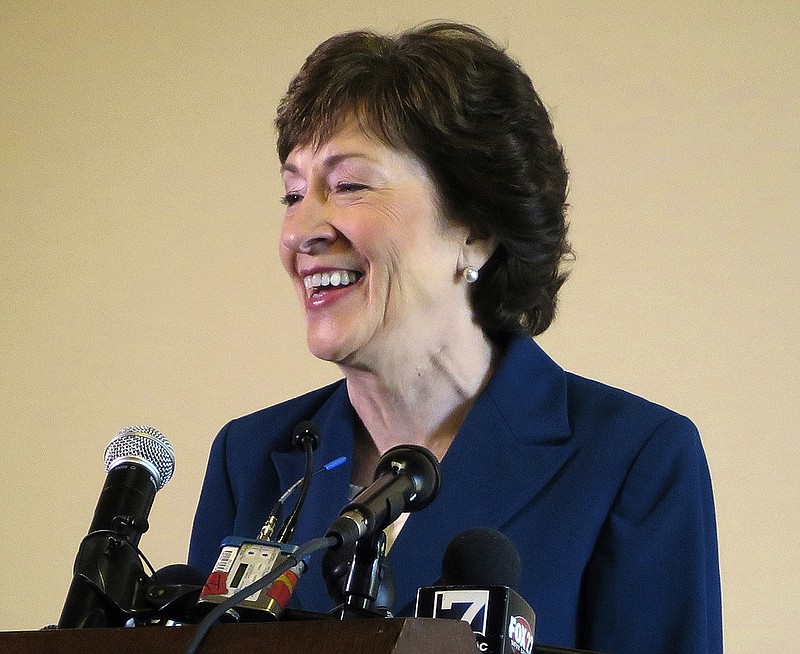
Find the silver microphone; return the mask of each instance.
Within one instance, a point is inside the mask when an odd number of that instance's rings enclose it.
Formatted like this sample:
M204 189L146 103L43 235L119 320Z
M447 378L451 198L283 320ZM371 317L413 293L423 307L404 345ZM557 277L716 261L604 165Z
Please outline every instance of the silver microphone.
M142 597L149 582L139 558L138 545L141 535L149 529L148 518L156 492L170 480L174 471L175 461L172 445L157 429L145 426L131 426L120 431L107 446L104 457L107 476L97 504L87 536L82 541L75 561L73 578L58 625L63 628L122 626L144 608Z

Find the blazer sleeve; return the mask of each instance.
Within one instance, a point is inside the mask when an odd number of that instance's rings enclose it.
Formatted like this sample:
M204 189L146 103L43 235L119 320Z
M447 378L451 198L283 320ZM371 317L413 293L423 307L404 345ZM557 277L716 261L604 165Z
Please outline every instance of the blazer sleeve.
M209 457L207 468L194 520L189 548L188 563L206 575L210 572L217 560L222 539L233 534L233 530L236 514L236 504L228 471L226 446L229 424L220 431L213 443Z
M718 549L713 498L708 467L696 428L688 419L674 414L657 427L635 456L601 533L585 574L580 629L586 640L580 646L620 654L646 651L650 654L722 653L722 628Z

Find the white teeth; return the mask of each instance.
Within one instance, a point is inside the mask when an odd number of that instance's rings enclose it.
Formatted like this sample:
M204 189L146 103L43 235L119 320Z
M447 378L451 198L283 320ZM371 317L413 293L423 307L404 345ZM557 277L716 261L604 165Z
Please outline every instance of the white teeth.
M359 276L357 273L346 270L338 270L333 272L317 273L303 277L303 282L306 289L310 291L316 288L331 286L335 287L340 286L346 286L358 280Z

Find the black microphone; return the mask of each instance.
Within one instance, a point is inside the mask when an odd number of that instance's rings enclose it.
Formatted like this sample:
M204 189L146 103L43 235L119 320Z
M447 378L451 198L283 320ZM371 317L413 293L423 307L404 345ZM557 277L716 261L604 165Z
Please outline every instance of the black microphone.
M518 583L521 570L520 556L514 544L500 532L490 529L477 528L463 532L455 537L448 546L443 557L441 580L436 586L423 587L418 590L415 616L464 620L469 623L477 640L479 650L491 654L533 654L536 613L512 588Z
M416 511L426 507L436 498L441 483L439 462L433 454L424 447L413 445L401 445L389 449L380 459L376 468L375 481L360 493L341 511L340 515L331 525L325 535L338 539L338 547L349 547L362 538L369 536L386 527L399 517L401 513Z
M320 430L313 421L307 420L297 424L293 433L293 443L297 449L305 453L306 463L300 494L292 512L280 529L276 540L280 543L286 543L290 541L293 535L298 517L303 506L310 486L310 482L313 475L313 452L318 448L320 441Z
M521 560L518 550L510 539L497 530L485 528L473 528L460 533L450 541L443 556L441 577L437 585L453 585L462 584L517 587L521 574Z
M122 626L147 603L144 597L148 583L137 547L141 536L149 527L147 520L155 495L173 476L175 462L173 448L163 434L151 427L133 426L122 430L110 441L105 453L106 481L100 495L87 536L82 541L75 561L73 578L58 625L63 628Z
M293 444L306 455L304 475L283 494L271 511L256 539L232 536L223 540L219 557L201 592L197 607L199 613L212 613L217 607L226 603L239 591L258 582L293 556L298 549L296 545L287 542L292 536L299 513L302 507L312 479L318 473L335 468L347 459L340 457L330 462L317 471L313 473L313 450L318 447L320 438L319 428L312 421L303 421L297 424L293 433ZM300 558L291 568L286 570L268 586L262 586L258 593L242 597L241 601L222 615L223 619L237 621L275 621L280 619L286 610L298 581L307 568L306 562ZM301 490L293 511L282 527L276 540L271 540L272 532L277 521L277 516L285 500L298 486Z

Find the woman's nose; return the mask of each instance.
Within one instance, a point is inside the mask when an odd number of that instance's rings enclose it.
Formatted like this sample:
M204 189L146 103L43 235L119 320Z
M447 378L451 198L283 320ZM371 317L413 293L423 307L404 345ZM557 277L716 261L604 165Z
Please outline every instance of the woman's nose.
M300 201L284 219L281 232L281 242L284 247L294 252L306 254L318 254L326 250L337 239L337 232L328 219L324 206L307 196Z

